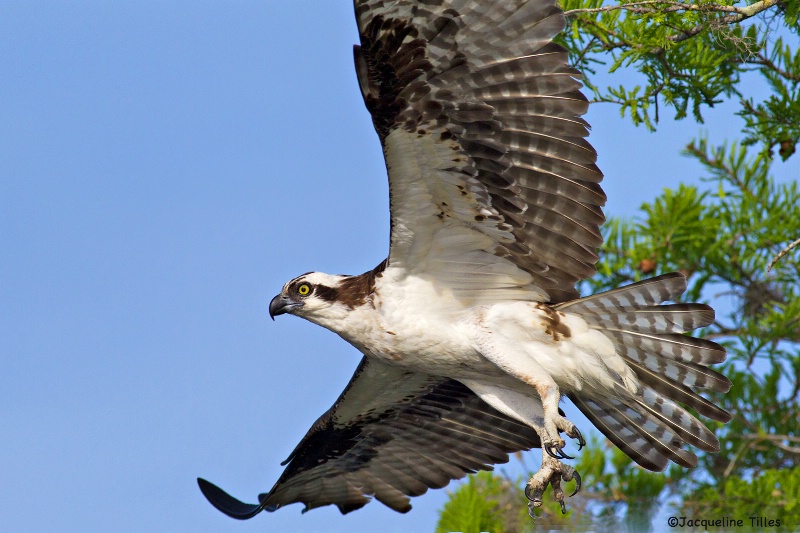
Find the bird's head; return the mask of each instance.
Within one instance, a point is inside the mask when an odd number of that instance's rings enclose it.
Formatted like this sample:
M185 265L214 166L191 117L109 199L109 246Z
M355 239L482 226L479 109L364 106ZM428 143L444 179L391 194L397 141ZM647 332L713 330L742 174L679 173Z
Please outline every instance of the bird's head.
M283 314L293 314L316 323L339 319L346 311L346 307L340 300L340 293L343 283L351 276L332 275L316 272L310 272L295 278L285 284L280 293L271 300L269 307L269 312L274 321L275 316Z

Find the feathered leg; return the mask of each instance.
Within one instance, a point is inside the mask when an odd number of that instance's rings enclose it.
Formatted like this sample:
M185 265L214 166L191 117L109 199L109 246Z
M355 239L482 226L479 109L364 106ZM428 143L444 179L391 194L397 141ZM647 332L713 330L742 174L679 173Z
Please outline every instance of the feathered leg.
M561 395L558 385L548 371L534 358L520 350L520 343L494 331L498 324L480 320L474 340L482 355L494 363L505 372L523 384L535 390L541 401L542 415L539 419L528 417L519 419L533 427L540 436L543 451L554 459L571 458L563 452L565 441L559 436L562 432L577 440L581 449L586 443L578 428L560 413L558 405Z
M520 344L494 332L486 322L481 322L485 329L481 328L476 338L476 343L482 354L519 381L519 392L509 388L509 383L499 386L464 380L465 384L496 409L533 427L540 437L542 452L542 467L528 482L525 493L529 500L529 513L542 504L542 496L548 485L552 486L555 500L561 505L562 512L566 512L564 500L565 496L560 482L576 480L577 486L572 495L577 493L581 486L580 475L572 468L558 460L572 458L564 453L565 442L560 435L561 431L578 441L579 449L585 445L585 440L576 426L563 415L558 406L561 394L558 386L551 376L535 359L520 351ZM534 392L538 393L538 403Z

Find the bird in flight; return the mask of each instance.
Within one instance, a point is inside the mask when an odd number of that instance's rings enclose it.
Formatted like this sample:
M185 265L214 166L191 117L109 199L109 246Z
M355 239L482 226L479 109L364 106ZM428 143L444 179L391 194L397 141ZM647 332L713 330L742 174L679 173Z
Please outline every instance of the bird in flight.
M682 334L712 323L715 312L707 305L674 303L686 289L686 278L677 272L580 299L575 283L594 275L605 200L594 148L588 143L587 100L581 93L580 73L569 66L566 50L552 40L565 26L564 14L554 0L355 0L355 11L361 44L354 48L355 68L363 98L383 147L390 186L391 228L389 256L369 272L352 276L310 272L288 281L269 305L270 316L293 314L335 332L364 355L353 376L333 406L316 421L284 463L285 470L271 490L258 496L258 504L243 503L204 479L197 480L209 503L233 518L244 519L294 503L304 503L304 510L335 504L343 514L361 508L374 498L400 513L411 510L410 498L506 460L511 453L542 447L542 465L524 488L532 508L540 506L548 484L564 510L563 482L582 482L578 473L560 460L568 458L562 434L584 445L582 434L558 407L562 396L568 397L604 435L644 469L662 472L670 462L693 468L698 459L685 445L718 452L718 439L687 408L713 420L727 422L731 415L697 393L696 388L727 392L731 381L708 367L725 360L725 349L710 341Z

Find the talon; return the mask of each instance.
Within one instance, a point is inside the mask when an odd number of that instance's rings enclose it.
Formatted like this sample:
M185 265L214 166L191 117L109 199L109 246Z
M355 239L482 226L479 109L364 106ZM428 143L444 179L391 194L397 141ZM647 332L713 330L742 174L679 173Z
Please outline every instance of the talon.
M577 471L573 472L573 476L576 482L576 487L572 494L569 496L571 497L575 495L581 490L582 482L581 477Z
M528 506L528 513L531 518L535 520L536 518L534 511L535 509L534 505L531 503L529 503Z
M586 442L582 434L579 429L576 426L575 429L577 436L579 447L579 452L586 444Z
M541 499L531 495L531 487L527 484L523 492L528 500L535 505L538 502L541 506L542 501Z
M560 449L554 445L552 444L547 444L544 448L547 454L556 459L560 459ZM555 452L552 450L555 449Z
M559 501L560 505L562 514L566 514L566 509L565 504L563 501Z
M553 444L545 445L544 449L547 453L547 454L556 459L574 459L574 457L566 455L561 447L557 445Z

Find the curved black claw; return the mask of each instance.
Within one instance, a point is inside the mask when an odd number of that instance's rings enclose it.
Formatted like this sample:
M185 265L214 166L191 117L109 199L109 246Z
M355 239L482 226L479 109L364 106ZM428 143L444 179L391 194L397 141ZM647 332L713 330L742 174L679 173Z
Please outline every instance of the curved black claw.
M563 453L563 449L555 444L546 444L543 448L547 454L556 459L573 459L573 458Z
M566 455L561 447L554 444L546 444L543 448L547 454L556 459L574 459L574 457Z
M532 503L529 503L528 506L528 513L531 518L535 520L536 520L536 517L534 512L535 510L535 508Z
M579 452L586 444L586 442L582 434L579 429L575 426L575 432L577 433L577 437L579 446Z
M264 508L263 504L258 505L245 503L233 497L215 485L201 478L196 478L201 491L208 501L217 509L223 513L235 519L244 520L251 518L261 512Z
M552 449L550 448L555 446L548 444L543 445L543 450L549 455L554 458L559 459L559 455L551 450ZM558 451L558 448L556 448L556 451Z
M564 501L560 501L559 503L560 505L562 514L566 514L566 509Z
M571 497L577 494L581 489L582 485L582 481L581 477L577 471L574 471L573 476L575 480L576 484L576 488L570 496Z

